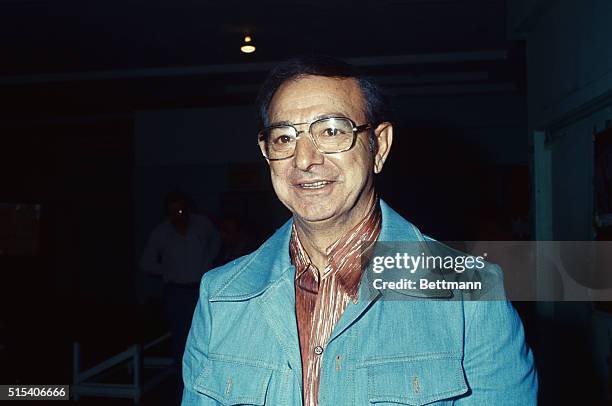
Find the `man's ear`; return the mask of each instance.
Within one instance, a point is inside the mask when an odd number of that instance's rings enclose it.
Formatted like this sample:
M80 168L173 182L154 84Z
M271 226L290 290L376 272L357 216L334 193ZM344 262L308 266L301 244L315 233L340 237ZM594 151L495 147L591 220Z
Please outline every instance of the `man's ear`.
M391 148L393 139L393 127L391 123L387 122L383 122L378 125L375 130L375 137L377 145L377 152L374 157L374 172L377 174L381 172L382 170Z
M264 152L264 148L262 144L260 143L262 142L258 142L258 145L260 148L262 155L266 161L269 166L270 164L270 160L265 156Z

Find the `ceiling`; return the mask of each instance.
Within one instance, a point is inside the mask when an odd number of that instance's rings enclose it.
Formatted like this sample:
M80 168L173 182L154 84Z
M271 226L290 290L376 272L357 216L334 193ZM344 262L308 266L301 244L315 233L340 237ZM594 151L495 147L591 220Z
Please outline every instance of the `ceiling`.
M275 60L299 53L312 52L355 57L458 51L503 49L505 45L505 0L398 0L358 1L336 0L318 1L312 0L295 2L274 0L249 1L227 0L47 0L0 0L0 38L3 52L0 73L4 75L154 67L203 65ZM251 32L258 50L252 55L241 54L238 49L245 32Z
M322 53L349 59L403 92L418 94L424 85L479 83L508 85L520 82L521 47L506 38L506 0L326 0L285 1L275 0L246 1L226 0L0 0L0 89L8 92L15 102L12 107L25 103L31 109L33 99L39 100L40 108L48 110L55 94L72 94L73 108L83 107L82 97L93 94L106 98L119 98L119 105L133 97L139 100L125 105L125 110L174 104L199 105L214 97L213 103L242 102L242 97L251 100L257 85L274 62L297 54ZM238 52L245 32L252 35L258 51L248 55Z

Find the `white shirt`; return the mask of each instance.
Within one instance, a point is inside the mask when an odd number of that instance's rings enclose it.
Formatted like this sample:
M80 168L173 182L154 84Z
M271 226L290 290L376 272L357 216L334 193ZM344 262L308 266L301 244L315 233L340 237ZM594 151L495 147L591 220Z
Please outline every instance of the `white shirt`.
M213 261L219 251L221 243L218 231L207 217L191 214L185 237L178 233L169 221L165 221L158 225L152 232L145 248L139 265L149 273L162 275L164 282L184 284L190 284L199 283L203 273L210 269Z

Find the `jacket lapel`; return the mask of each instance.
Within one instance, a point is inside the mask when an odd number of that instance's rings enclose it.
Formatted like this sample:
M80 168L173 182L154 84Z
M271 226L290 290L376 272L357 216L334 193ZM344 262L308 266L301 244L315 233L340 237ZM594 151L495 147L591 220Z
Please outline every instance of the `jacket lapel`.
M291 368L297 371L301 386L302 378L301 358L295 311L295 294L293 281L295 269L290 260L289 253L289 244L292 220L284 225L256 251L245 258L240 262L238 271L232 274L211 297L209 301L230 301L255 300L261 308L261 313L288 358Z
M407 221L391 208L381 199L380 202L382 217L382 228L378 241L386 241L391 242L426 241L420 232L414 225ZM359 299L357 304L350 303L341 317L334 329L329 341L333 340L349 327L382 296L381 292L375 289L371 288L364 271L359 289ZM448 291L429 292L416 290L406 295L418 298L452 298L452 292Z

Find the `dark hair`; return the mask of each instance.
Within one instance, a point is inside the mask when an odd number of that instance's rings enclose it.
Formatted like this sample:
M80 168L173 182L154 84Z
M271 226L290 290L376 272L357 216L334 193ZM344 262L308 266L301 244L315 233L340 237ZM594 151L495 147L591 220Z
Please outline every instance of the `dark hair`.
M256 105L259 117L260 128L266 127L269 123L268 114L271 101L277 90L287 81L298 79L304 76L321 76L335 78L352 78L358 81L364 100L364 114L367 120L374 128L380 123L391 120L391 111L385 93L371 78L365 76L354 66L344 61L329 56L310 55L292 58L274 67L269 73L257 96ZM370 132L369 143L370 150L374 152L378 149L373 128Z

